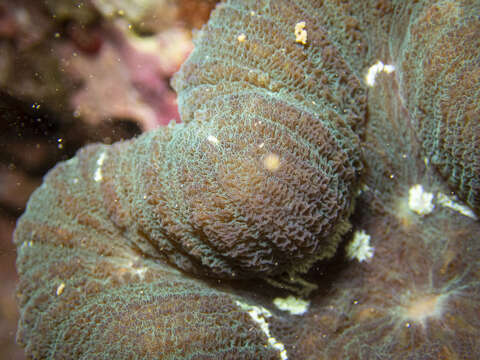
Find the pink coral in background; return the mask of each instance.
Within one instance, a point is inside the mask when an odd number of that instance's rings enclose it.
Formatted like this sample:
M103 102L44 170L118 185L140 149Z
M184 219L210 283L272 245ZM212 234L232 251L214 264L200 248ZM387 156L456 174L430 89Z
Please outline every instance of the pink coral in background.
M179 117L176 107L176 95L169 87L168 83L171 75L177 70L192 48L190 37L186 31L181 29L172 29L166 34L145 38L141 38L134 35L127 28L122 30L122 24L118 23L103 30L104 43L98 53L93 56L81 53L70 44L65 44L61 50L64 60L65 70L82 83L71 98L71 102L74 109L75 116L84 118L88 123L97 123L105 119L133 119L140 124L142 130L150 130L160 125L164 125L172 120L179 121Z

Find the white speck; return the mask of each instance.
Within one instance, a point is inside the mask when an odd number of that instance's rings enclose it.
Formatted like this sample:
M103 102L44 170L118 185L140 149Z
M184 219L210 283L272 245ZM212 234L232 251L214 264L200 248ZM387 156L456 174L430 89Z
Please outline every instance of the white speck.
M395 69L394 65L384 65L383 69L383 73L384 72L388 74L392 73Z
M57 287L56 294L58 296L60 296L63 292L65 288L66 284L63 282Z
M374 254L374 247L370 246L370 236L362 230L355 232L353 240L348 244L346 250L348 258L352 260L356 259L360 262L367 260L372 258Z
M380 61L376 61L378 62L376 63L369 68L366 76L365 77L365 81L368 86L374 86L375 82L375 79L378 73L383 72L387 73L388 74L392 73L395 69L394 65L384 65L384 63Z
M435 194L431 193L425 192L422 185L418 184L410 187L409 194L408 205L410 209L420 215L424 215L428 214L432 212L434 208L433 199Z
M263 148L264 145L263 141L259 146L259 148Z
M286 298L274 298L273 303L281 310L290 312L293 315L301 315L307 312L309 305L309 301L294 297L291 295Z
M220 142L219 141L215 136L211 135L210 134L207 138L208 141L213 144L216 145Z
M475 215L471 209L464 205L458 203L454 201L456 199L453 199L444 194L439 192L438 194L437 192L437 203L442 206L447 207L462 214L463 215L471 218L477 220L477 216Z
M271 317L272 315L268 310L263 307L256 306L250 305L236 300L236 305L240 307L242 310L246 310L255 323L257 323L268 339L268 344L275 349L279 351L279 355L281 360L288 360L288 356L284 344L279 342L273 337L271 335L267 321L264 319Z
M296 39L295 41L304 45L308 44L307 43L307 31L305 30L306 24L305 20L300 22L296 23L295 27L294 32Z
M101 181L103 178L102 173L102 169L101 169L104 162L106 155L106 151L102 152L97 160L97 168L94 174L94 180L97 182Z
M280 167L281 163L280 158L277 154L271 153L269 153L264 157L263 162L264 167L268 170L272 172L273 172L277 171Z
M146 268L148 267L141 267L137 268L133 267L133 264L130 265L131 271L131 272L139 277L143 280L144 279L144 275L148 269Z

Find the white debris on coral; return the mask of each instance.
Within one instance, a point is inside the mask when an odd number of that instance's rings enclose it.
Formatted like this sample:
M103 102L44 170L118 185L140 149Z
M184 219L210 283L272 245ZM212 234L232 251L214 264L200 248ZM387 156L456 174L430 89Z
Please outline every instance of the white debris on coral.
M94 180L97 182L101 181L103 179L102 170L102 166L106 157L106 151L102 152L97 160L96 165L97 163L97 168L94 174Z
M477 217L471 209L464 205L458 203L454 201L456 199L453 199L446 195L442 193L438 192L437 195L437 203L442 206L447 207L453 210L462 214L463 215L471 218L477 220Z
M374 86L376 76L381 72L387 73L388 74L392 73L395 69L394 65L386 65L381 61L377 61L377 63L376 63L369 68L367 73L365 77L365 81L368 86Z
M56 295L59 296L62 294L65 288L66 284L63 282L57 287L56 291Z
M287 353L284 344L278 341L273 337L271 335L268 324L266 319L273 315L268 310L263 307L257 306L252 305L238 301L236 301L236 305L240 307L242 310L246 310L255 323L257 323L268 339L268 344L275 349L279 351L279 355L281 360L288 360Z
M305 29L306 23L305 21L301 21L301 22L296 23L294 31L296 39L295 41L304 45L306 45L307 41L307 32Z
M411 187L409 191L408 205L411 211L423 216L432 212L435 206L433 203L434 194L424 191L423 186L418 184Z
M371 237L363 230L360 231L356 231L354 235L353 240L346 246L346 251L348 258L352 260L357 259L360 263L373 257L375 248L370 245L370 241Z
M301 315L307 312L310 303L309 301L294 297L291 295L286 298L275 298L273 301L274 305L281 310L290 312L290 314L295 315Z
M207 138L208 141L212 144L216 145L220 142L219 141L215 136L211 135L210 134Z

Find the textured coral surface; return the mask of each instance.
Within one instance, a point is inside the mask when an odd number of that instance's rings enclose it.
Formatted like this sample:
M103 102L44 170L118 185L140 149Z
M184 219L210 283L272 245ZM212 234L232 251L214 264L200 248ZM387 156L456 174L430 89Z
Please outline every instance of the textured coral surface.
M174 80L183 124L174 124L113 145L91 145L52 170L31 198L14 234L18 252L20 321L17 338L30 358L273 359L447 359L473 358L480 353L480 296L479 149L480 127L478 99L480 8L478 1L230 1L220 4L195 40L195 49Z
M87 143L101 141L107 143L130 138L142 130L166 124L172 119L179 119L174 91L169 85L170 77L180 66L192 48L191 27L199 28L207 20L216 0L192 0L158 1L130 0L114 2L120 6L112 11L112 1L89 1L54 0L38 1L22 0L16 1L0 0L0 257L2 265L0 296L0 359L23 360L23 349L15 343L15 336L19 314L14 305L15 301L17 275L15 267L16 250L12 238L16 220L24 211L29 195L41 184L44 174L57 163L73 156L78 149Z

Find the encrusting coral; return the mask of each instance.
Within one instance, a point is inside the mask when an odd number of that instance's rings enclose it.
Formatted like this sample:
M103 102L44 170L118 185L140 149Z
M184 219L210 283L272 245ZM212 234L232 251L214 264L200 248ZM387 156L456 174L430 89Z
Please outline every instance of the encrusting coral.
M461 358L480 353L480 275L479 212L480 126L478 104L480 5L477 1L232 1L220 4L196 39L195 49L173 81L183 122L147 133L129 142L85 147L75 157L56 166L33 196L17 227L20 319L18 337L30 358L295 359L416 359ZM291 291L308 298L294 300Z

